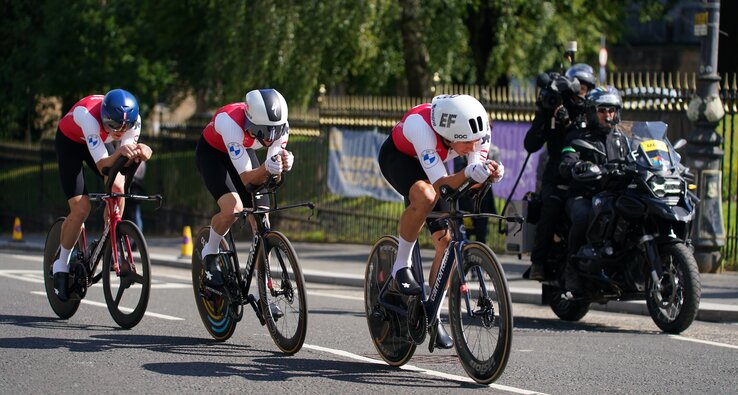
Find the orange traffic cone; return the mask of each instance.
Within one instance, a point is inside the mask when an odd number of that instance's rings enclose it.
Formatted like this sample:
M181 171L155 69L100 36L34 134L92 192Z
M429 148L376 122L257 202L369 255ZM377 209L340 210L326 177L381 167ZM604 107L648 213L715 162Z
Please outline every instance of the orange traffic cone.
M13 229L12 234L12 240L15 241L22 242L23 240L21 224L20 218L16 217L14 221Z
M190 226L185 226L183 232L181 250L181 256L188 257L192 256L193 248L191 230Z

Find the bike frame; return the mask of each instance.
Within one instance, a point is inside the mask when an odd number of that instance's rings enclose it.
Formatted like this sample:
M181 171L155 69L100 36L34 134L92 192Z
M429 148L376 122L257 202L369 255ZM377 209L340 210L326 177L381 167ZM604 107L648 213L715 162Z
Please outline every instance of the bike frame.
M267 216L268 213L300 207L307 207L314 210L314 205L309 202L270 208L248 208L234 215L247 223L249 215L253 216L256 223L256 228L244 271L242 272L240 266L234 238L233 232L229 232L229 250L221 252L233 258L234 270L237 279L238 289L240 294L238 302L243 305L247 303L251 305L262 325L266 323L256 305L256 299L249 293L251 284L256 268L256 257L261 254L265 254L264 245L264 235L271 231L270 225ZM272 282L271 272L267 264L267 285L271 293L274 293ZM256 203L256 194L252 194L252 207L258 207ZM276 197L273 191L268 193L273 200ZM266 255L262 256L266 261Z
M487 217L519 222L523 220L515 217L507 217L495 214L479 213L465 213L458 210L455 203L458 196L469 186L468 181L446 199L453 203L449 212L432 212L427 218L439 220L445 220L447 224L447 231L451 231L451 240L443 255L438 271L429 295L426 294L425 287L421 287L421 300L427 318L428 328L432 328L437 322L437 314L443 302L443 292L454 268L456 268L460 281L460 291L464 297L467 313L470 317L474 317L474 312L471 304L471 300L464 274L462 252L465 245L469 243L463 223L463 218ZM415 278L420 284L424 284L424 278L422 261L418 244L415 243L412 254L412 268ZM388 291L391 281L387 281L381 290L378 299L380 303L385 309L390 310L402 316L407 316L408 312L406 308L399 307L383 299ZM484 281L480 281L480 291L486 294L487 290ZM481 271L477 269L477 276L481 279Z

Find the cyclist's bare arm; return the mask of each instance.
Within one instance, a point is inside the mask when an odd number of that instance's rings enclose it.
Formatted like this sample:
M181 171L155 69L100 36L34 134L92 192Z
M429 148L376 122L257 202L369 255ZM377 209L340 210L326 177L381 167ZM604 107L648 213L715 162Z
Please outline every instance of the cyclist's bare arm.
M266 162L257 168L244 171L239 176L244 185L261 185L266 183L271 175L266 167ZM271 160L268 157L267 160Z

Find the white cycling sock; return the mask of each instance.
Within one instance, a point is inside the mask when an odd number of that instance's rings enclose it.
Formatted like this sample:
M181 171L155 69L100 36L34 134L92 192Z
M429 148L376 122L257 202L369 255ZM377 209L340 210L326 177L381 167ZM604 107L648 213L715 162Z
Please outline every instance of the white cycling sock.
M400 236L396 259L393 265L392 272L393 278L397 272L401 269L406 268L410 268L412 265L411 257L412 251L416 241L409 242L405 240Z
M71 249L67 249L60 245L60 252L59 257L53 264L52 270L53 274L58 272L62 272L69 273L69 260L71 252Z
M219 247L221 242L227 233L227 232L223 235L219 235L211 226L209 233L209 237L208 241L204 246L201 252L201 257L203 258L207 255L213 254L217 254L219 251Z

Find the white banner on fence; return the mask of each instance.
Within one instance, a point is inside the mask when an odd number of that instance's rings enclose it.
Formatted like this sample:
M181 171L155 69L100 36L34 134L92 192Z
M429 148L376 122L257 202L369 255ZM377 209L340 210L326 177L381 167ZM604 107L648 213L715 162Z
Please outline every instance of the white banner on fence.
M384 201L403 201L402 196L396 192L382 176L377 159L380 147L388 137L375 131L351 131L343 130L333 127L329 133L329 150L328 187L332 193L340 196L351 197L369 196Z

